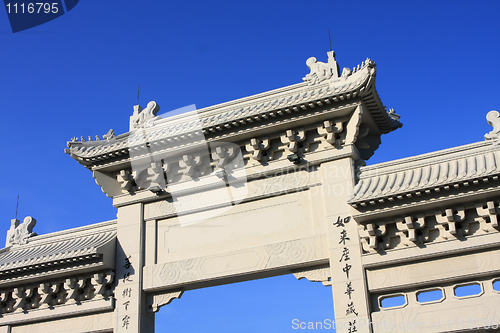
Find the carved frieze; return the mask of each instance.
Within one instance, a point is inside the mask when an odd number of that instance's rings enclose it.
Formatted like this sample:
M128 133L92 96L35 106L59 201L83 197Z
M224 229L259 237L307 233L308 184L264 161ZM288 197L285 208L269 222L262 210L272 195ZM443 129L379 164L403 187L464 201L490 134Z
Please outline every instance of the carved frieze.
M113 283L114 271L104 271L97 273L70 277L63 280L46 281L33 285L18 286L10 289L0 290L0 312L4 317L10 313L19 312L28 312L32 309L45 308L53 308L65 304L80 304L86 301L98 299L108 299L113 296L114 285Z
M392 220L380 221L360 224L358 229L364 253L372 253L413 246L420 246L431 243L447 241L492 233L499 233L497 215L499 210L497 201L488 201L475 204L468 208L461 206L452 207L437 211L432 211L396 218Z
M137 190L143 190L157 187L164 189L171 187L168 192L174 191L172 185L181 182L212 175L223 177L235 169L240 170L261 165L266 169L270 168L273 162L284 160L289 156L297 155L301 163L308 162L308 154L329 149L338 149L346 145L355 145L359 149L366 149L370 147L362 139L368 132L368 128L363 127L364 106L358 104L349 107L349 113L343 115L339 118L324 120L299 127L290 128L280 131L268 136L256 137L236 143L222 142L216 142L206 143L197 150L181 153L177 155L173 154L161 159L149 152L151 161L133 161L130 169L123 169L118 172L114 171L117 183L113 185L105 176L96 177L96 180L106 194L112 197L122 194L132 193ZM138 152L133 154L141 157L143 153ZM298 163L291 159L289 163Z

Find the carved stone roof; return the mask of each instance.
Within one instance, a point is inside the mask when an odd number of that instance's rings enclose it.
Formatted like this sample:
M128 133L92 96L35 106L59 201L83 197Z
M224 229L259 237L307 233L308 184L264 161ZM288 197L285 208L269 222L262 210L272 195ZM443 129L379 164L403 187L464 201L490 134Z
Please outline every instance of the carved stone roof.
M60 273L65 270L73 271L93 267L114 268L114 260L116 236L116 221L109 221L82 227L30 238L30 243L23 245L14 245L0 250L0 281L4 282L14 278L19 275L20 279L25 279L39 275L50 275L52 271Z
M453 188L472 185L493 179L497 180L500 173L500 146L490 140L407 158L365 167L360 167L357 175L358 181L355 187L349 203L355 206L371 204L373 205L404 198L429 194L433 191L437 192L441 189L447 190Z
M387 133L401 126L396 115L385 110L374 87L376 71L374 62L368 59L343 78L334 78L315 84L301 83L213 106L180 115L153 121L147 131L148 141L152 143L169 141L174 142L181 136L187 134L193 136L192 143L240 137L243 132L247 133L259 129L259 123L268 119L277 119L292 113L300 114L325 105L339 103L356 98L364 102L378 127L381 134ZM67 153L84 165L88 167L100 161L107 160L127 153L137 145L144 145L144 136L133 137L129 132L108 140L83 142L73 141L68 143Z

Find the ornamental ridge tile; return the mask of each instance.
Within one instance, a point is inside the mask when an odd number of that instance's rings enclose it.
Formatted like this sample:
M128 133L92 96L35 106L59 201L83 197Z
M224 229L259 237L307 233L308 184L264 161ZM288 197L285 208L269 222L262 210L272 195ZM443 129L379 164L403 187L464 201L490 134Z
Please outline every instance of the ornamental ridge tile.
M500 172L500 145L486 141L448 149L365 167L360 167L357 175L358 181L348 202L355 205L359 203L368 201L373 202L389 197L395 197L414 192L418 192L459 183L464 183L478 179L497 176Z

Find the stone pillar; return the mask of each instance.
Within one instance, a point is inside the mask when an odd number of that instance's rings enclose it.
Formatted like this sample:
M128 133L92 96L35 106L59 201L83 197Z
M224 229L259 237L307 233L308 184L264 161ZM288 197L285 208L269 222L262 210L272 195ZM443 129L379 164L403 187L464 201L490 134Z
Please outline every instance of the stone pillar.
M144 237L143 204L137 203L118 208L117 221L116 283L115 293L116 305L115 303L114 333L123 332L154 333L154 313L147 312L146 305L146 295L142 291L142 275L144 247Z
M354 164L357 152L351 144L342 148L346 150L346 154L352 153L350 157L344 157L321 165L322 177L322 190L326 217L332 286L336 327L338 333L349 333L353 332L364 333L372 332L369 326L369 306L367 290L364 272L361 261L361 245L359 240L356 222L352 218L352 208L347 202L354 185Z

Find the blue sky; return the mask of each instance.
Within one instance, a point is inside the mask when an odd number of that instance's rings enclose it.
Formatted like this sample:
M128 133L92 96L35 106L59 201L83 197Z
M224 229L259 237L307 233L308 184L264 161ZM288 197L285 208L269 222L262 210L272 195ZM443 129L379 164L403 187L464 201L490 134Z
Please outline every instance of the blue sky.
M384 136L380 148L367 163L371 164L479 141L490 128L485 119L487 111L500 108L498 55L500 51L500 1L459 1L189 1L177 2L154 0L82 0L73 10L55 20L29 30L12 34L5 10L0 10L1 69L0 96L3 129L0 133L0 170L4 176L0 189L0 217L6 232L15 213L17 194L20 198L18 219L32 214L38 221L35 231L41 234L116 218L116 211L92 178L92 174L63 152L67 141L76 136L103 135L112 127L117 134L126 132L133 105L137 103L137 85L141 84L140 103L143 107L152 99L161 106L160 113L193 104L200 108L297 83L309 72L304 61L312 56L326 62L329 48L328 28L340 67L354 67L368 57L377 63L377 90L384 104L402 116L403 128ZM308 322L333 317L331 291L318 283L296 280L291 276L280 277L188 292L159 312L157 332L182 332L291 332L291 320L297 318Z

